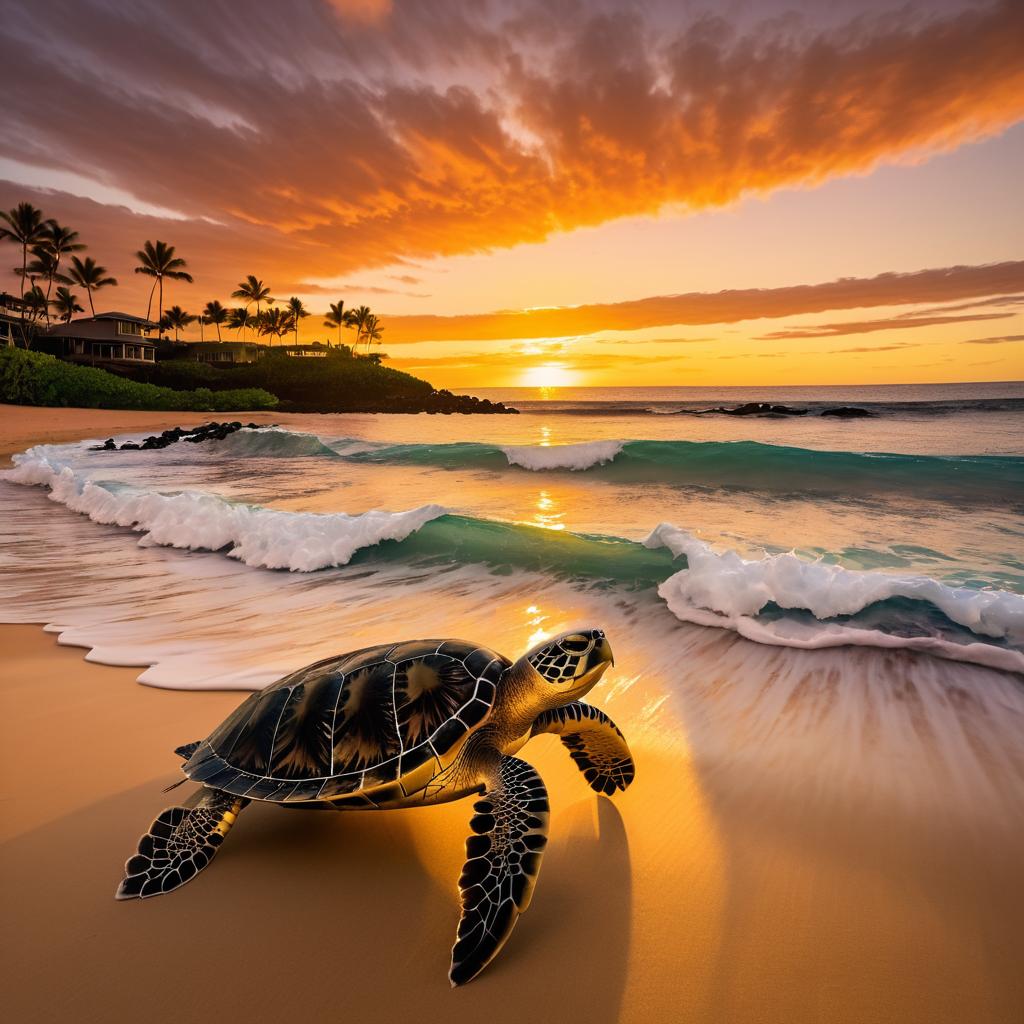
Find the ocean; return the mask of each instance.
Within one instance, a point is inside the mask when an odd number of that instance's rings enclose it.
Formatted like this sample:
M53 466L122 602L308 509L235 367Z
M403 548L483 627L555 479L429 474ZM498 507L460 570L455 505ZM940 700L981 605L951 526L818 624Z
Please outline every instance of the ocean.
M958 793L969 808L1020 803L1024 773L1024 383L836 388L488 389L475 393L519 407L519 416L283 415L273 429L241 430L224 440L152 451L91 451L102 438L31 448L0 479L0 620L43 623L97 662L139 666L141 683L179 689L253 689L319 657L380 642L452 636L475 640L514 658L544 637L579 624L604 627L616 651L616 669L591 697L623 726L700 758L757 753L760 768L787 774L810 765L820 782L830 776L921 800L947 801ZM802 417L737 417L701 411L757 401L807 409ZM849 421L820 415L837 406L861 406L873 415Z

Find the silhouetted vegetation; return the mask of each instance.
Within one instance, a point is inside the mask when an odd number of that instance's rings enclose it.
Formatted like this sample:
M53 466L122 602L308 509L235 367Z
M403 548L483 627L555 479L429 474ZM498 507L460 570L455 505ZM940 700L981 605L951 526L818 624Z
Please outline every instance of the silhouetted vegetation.
M20 349L0 348L0 401L20 405L183 411L249 411L277 408L278 399L260 388L249 388L215 391L206 387L188 391L176 391L169 388L127 379L100 369L67 363L47 354Z

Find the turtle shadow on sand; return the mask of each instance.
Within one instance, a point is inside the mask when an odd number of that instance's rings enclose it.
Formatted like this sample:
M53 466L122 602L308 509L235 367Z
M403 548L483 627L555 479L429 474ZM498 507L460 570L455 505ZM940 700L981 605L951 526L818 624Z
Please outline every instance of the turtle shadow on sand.
M161 785L149 781L50 822L0 845L10 933L18 937L8 992L16 1020L145 1018L151 1024L203 1019L213 1005L220 1024L234 1021L439 1019L452 1015L494 1023L535 1019L538 1005L557 1005L559 1020L598 1023L617 1019L627 972L630 910L629 854L622 822L610 800L587 797L559 811L555 832L565 839L551 843L534 901L500 956L476 981L453 992L444 974L458 919L457 871L464 856L463 823L472 810L468 800L449 805L459 821L458 835L446 827L425 847L416 833L434 816L419 810L356 814L284 812L273 806L253 806L211 869L170 897L118 904L112 897L126 849ZM445 887L423 861L424 852L450 862L439 874L453 878Z
M558 1009L555 1015L560 1022L618 1022L627 978L631 940L632 876L628 835L620 812L612 798L587 796L557 810L552 831L567 838L550 846L532 903L503 952L473 986L483 1014L487 999L508 1000L508 1009L497 1014L486 1011L491 1020L529 1020L537 1011L537 998ZM495 993L488 983L503 987L512 982L520 999L508 993Z

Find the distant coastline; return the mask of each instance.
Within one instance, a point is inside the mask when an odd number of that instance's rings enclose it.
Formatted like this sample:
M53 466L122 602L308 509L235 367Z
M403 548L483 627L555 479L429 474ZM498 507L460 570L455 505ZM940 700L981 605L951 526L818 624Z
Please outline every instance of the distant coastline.
M256 363L229 368L175 360L118 367L117 371L62 361L49 354L10 347L0 349L0 403L37 406L210 412L275 410L304 413L513 414L518 411L501 403L435 388L427 381L382 365L374 359L359 359L332 351L322 360L295 360L276 352Z

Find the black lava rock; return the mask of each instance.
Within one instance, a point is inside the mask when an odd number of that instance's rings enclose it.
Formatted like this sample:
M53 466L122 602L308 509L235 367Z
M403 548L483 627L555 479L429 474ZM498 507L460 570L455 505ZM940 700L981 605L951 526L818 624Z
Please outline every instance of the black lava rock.
M783 405L774 405L770 403L759 403L751 402L731 409L721 406L711 409L698 411L697 415L721 414L733 416L759 416L775 418L780 418L788 416L802 416L807 414L807 409L799 409Z
M838 408L827 409L822 411L821 416L826 417L833 417L845 419L867 418L875 415L874 413L866 409L858 407L836 407Z
M121 445L119 450L156 450L163 449L183 439L192 443L199 443L212 440L223 440L232 433L243 428L241 421L223 422L225 423L212 422L193 428L176 427L145 438L142 443L128 442ZM119 449L112 438L100 446L94 446L89 450L98 451L111 451ZM247 425L249 429L260 429L260 425L253 423Z

